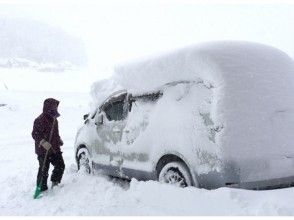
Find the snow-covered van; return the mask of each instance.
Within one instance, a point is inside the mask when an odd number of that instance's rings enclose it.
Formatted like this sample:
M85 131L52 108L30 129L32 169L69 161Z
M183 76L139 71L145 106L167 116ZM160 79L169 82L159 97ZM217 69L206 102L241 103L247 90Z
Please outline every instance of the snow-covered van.
M157 180L182 186L193 186L210 189L226 186L231 186L252 189L266 189L291 185L294 181L294 61L285 53L272 47L256 43L231 41L205 43L166 54L117 67L111 78L94 83L92 89L93 102L91 112L85 116L84 124L78 131L75 144L75 154L79 168L83 166L89 170L100 170L109 175L130 179L135 178L142 180Z

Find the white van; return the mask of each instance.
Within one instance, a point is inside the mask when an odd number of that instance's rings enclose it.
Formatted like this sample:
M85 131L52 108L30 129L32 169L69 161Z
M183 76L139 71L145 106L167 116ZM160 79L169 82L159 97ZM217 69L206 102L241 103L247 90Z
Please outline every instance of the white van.
M194 186L210 189L225 186L232 186L253 189L265 189L293 185L294 176L294 61L282 51L271 47L255 43L232 41L207 43L185 48L171 53L118 67L110 79L94 83L92 90L93 101L91 113L86 115L84 124L77 133L75 145L75 155L79 167L84 166L89 170L98 169L109 175L130 179L135 178L142 180L156 180L181 186Z

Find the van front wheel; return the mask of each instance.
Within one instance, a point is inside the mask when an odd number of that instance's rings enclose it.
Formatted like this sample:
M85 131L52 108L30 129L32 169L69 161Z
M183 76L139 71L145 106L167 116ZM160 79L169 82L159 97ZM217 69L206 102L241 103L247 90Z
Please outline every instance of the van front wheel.
M167 163L161 170L158 178L160 183L161 182L166 183L180 187L183 187L192 186L192 179L187 167L186 166L186 165L181 162L169 162L171 163Z
M80 148L77 154L78 170L82 170L82 172L87 173L89 173L90 174L92 170L92 166L91 168L92 163L90 155L88 150L86 149L88 148Z

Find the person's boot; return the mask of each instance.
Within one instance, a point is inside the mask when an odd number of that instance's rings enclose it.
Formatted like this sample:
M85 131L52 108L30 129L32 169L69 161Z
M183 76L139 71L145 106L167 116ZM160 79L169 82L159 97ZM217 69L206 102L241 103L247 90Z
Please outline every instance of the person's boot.
M51 189L52 189L57 186L58 186L59 183L57 182L52 181L52 184Z
M44 192L48 190L48 187L46 186L42 186L41 188L41 192Z
M40 191L39 198L43 197L45 195L48 193L48 187L46 186L42 186Z

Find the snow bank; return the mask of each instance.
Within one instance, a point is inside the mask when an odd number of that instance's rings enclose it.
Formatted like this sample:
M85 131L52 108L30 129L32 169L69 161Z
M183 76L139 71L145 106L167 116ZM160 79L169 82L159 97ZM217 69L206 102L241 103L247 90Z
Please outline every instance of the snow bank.
M294 87L294 62L288 55L281 51L272 47L256 43L232 41L225 41L200 44L193 47L189 47L167 54L135 63L123 65L116 68L113 75L110 79L94 83L92 87L93 106L97 106L110 94L122 88L134 94L152 91L167 83L186 80L195 81L202 81L204 85L212 90L211 99L205 101L211 103L207 113L214 124L220 128L215 137L215 152L221 149L223 159L238 164L241 180L246 181L294 175L294 162L293 158L294 154L292 132L294 128L294 99L293 95ZM202 147L209 149L209 142ZM185 105L190 109L191 102ZM198 124L203 122L196 120Z

